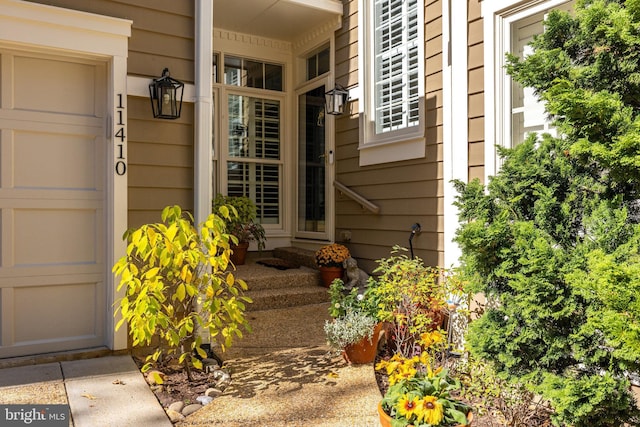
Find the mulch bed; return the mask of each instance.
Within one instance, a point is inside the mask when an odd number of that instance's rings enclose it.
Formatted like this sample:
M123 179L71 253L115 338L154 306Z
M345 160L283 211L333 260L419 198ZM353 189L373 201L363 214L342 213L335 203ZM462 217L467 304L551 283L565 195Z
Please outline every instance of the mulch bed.
M166 365L159 365L151 370L162 372L164 382L161 386L153 385L149 386L162 406L166 408L172 403L177 401L181 401L187 404L193 403L197 403L196 398L199 396L204 395L206 390L212 386L209 384L216 384L212 374L197 370L192 370L193 381L189 381L185 370L181 367ZM138 367L141 368L145 364L135 358Z

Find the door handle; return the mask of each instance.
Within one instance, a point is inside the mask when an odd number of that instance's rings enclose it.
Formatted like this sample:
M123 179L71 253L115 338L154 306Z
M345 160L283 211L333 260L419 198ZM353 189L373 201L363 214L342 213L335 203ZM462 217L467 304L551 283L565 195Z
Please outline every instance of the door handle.
M328 158L328 162L329 164L333 164L334 160L334 154L333 150L329 150L328 155L325 153L318 156L319 159L324 159L326 163L327 156Z

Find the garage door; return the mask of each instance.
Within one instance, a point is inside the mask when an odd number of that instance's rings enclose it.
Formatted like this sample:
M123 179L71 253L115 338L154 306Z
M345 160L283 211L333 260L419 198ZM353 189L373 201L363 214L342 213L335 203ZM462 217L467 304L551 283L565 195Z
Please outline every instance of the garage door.
M105 116L106 66L100 63L79 59L0 49L0 357L6 357L100 346L105 344L105 318L107 314L105 294L105 174Z

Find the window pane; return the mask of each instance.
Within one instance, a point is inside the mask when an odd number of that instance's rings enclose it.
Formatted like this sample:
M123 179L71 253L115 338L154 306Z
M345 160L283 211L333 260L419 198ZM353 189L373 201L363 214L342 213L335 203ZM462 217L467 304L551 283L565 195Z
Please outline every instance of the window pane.
M540 101L532 88L524 87L512 80L511 91L511 147L523 142L529 133L540 133L548 132L553 134L555 130L550 127L550 123L546 113L544 103ZM516 22L512 25L511 44L513 53L523 59L534 52L529 44L536 35L544 31L543 22L545 13L543 12Z
M258 221L262 224L275 224L279 223L280 208L280 169L279 165L229 161L227 165L228 195L233 196L245 196L251 198L256 204Z
M269 64L265 64L265 89L281 91L283 90L282 84L283 72L283 67L279 65Z
M224 84L228 85L243 86L242 60L240 58L229 56L225 56L224 65Z
M318 56L314 55L307 59L307 80L310 80L314 78L318 75L317 72L317 57Z
M263 63L254 61L244 60L244 65L246 72L246 82L245 86L255 88L264 88L264 82Z
M318 53L318 75L320 75L329 72L330 68L330 50L331 49L328 48L324 49Z
M256 159L267 159L278 160L280 156L280 102L276 100L270 100L238 95L229 95L228 110L229 123L228 134L228 144L229 156Z
M318 51L307 58L307 80L310 80L316 77L325 73L329 72L330 68L330 48L327 46Z
M283 89L283 67L280 65L272 64L240 58L232 56L225 56L224 84L230 85L282 91Z

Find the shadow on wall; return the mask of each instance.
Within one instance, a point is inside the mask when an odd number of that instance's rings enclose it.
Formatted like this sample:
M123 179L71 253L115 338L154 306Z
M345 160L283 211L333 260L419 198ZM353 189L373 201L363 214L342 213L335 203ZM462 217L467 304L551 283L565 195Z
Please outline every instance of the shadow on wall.
M336 240L348 246L352 254L358 261L360 267L370 274L377 266L376 260L388 256L393 246L398 245L408 248L413 247L414 255L424 260L426 265L440 265L443 261L444 244L441 240L443 229L443 200L444 184L442 176L442 109L435 94L425 97L425 158L365 166L359 166L359 127L358 100L349 101L350 113L339 117L336 123L336 180L344 183L381 208L378 215L364 210L352 200L337 193L336 202ZM410 243L412 228L417 222L422 230L415 234ZM348 241L342 236L349 236Z

